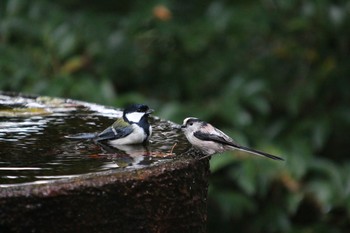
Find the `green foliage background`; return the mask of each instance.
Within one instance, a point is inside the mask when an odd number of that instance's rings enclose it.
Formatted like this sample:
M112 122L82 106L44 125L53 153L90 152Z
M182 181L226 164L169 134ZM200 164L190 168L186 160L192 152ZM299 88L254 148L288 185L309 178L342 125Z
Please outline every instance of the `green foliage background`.
M261 159L238 152L228 153L213 158L211 162L212 173L209 194L208 232L322 232L332 233L345 232L350 228L350 163L349 157L350 129L350 26L350 3L344 0L298 1L287 0L235 1L222 0L154 1L62 0L58 2L39 0L28 1L14 0L0 1L0 90L30 93L79 99L119 107L129 102L144 102L156 109L159 116L180 123L186 116L197 116L214 124L242 144L283 156L287 161L283 163Z

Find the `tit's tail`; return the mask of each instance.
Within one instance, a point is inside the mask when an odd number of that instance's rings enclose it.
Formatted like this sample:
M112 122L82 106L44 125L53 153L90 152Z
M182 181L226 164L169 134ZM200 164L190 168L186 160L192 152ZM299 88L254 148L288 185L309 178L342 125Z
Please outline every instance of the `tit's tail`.
M281 160L283 161L284 159L280 157L272 155L268 153L260 151L246 147L242 146L236 146L235 149L243 151L254 154L259 156L263 156L271 159L277 160Z
M89 139L94 139L96 138L98 134L96 133L79 133L81 134L69 135L65 136L65 138L76 140Z

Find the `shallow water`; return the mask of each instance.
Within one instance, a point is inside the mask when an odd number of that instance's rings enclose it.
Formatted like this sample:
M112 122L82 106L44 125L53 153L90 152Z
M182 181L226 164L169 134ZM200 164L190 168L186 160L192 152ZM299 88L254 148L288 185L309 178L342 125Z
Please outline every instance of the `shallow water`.
M116 117L120 117L122 112L112 108L76 101L67 101L60 99L10 96L0 93L0 187L25 184L49 182L53 180L78 176L84 174L116 169L125 170L142 168L171 160L177 155L182 153L188 149L188 144L175 124L163 121L156 118L151 118L151 123L153 127L153 133L149 143L146 147L141 145L135 146L126 146L115 148L105 144L97 144L90 140L73 140L65 138L65 136L84 132L99 132L113 123Z

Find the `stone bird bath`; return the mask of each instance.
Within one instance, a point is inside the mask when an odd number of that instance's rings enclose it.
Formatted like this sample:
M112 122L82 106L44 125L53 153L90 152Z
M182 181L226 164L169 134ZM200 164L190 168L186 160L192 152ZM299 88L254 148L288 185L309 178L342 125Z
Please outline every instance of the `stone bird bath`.
M112 124L115 118L121 116L121 110L84 102L54 98L19 95L21 94L0 92L0 232L177 232L206 232L207 209L206 211L209 165L208 160L199 160L194 158L197 152L191 149L176 124L154 117L150 118L154 131L152 138L147 146L138 146L115 148L102 144L97 144L92 141L73 141L65 138L66 135L82 132L98 132Z

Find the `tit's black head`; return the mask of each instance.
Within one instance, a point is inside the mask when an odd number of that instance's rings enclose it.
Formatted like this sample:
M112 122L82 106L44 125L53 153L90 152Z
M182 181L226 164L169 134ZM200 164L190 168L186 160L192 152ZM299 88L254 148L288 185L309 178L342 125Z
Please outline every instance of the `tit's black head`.
M126 107L123 113L123 119L127 122L131 123L144 124L145 124L147 128L148 123L147 120L148 119L148 115L154 111L147 106L148 105L140 104L133 104Z
M142 113L149 114L153 112L154 111L147 106L148 105L142 104L132 104L128 106L124 109L124 115L130 113L137 112Z

